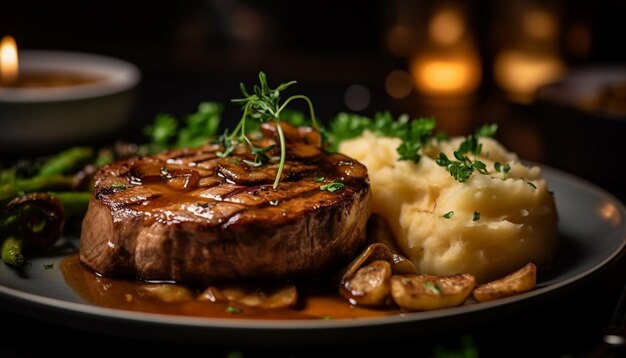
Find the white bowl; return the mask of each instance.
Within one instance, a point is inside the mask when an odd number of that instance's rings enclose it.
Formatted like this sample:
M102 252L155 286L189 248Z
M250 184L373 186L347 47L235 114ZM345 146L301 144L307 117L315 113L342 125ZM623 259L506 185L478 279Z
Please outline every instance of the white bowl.
M25 72L31 71L44 72L49 71L82 74L100 78L99 80L70 86L42 88L22 88L0 87L0 146L16 151L31 151L35 148L44 149L84 143L111 133L121 128L128 119L132 111L134 103L134 91L140 80L140 72L137 67L128 62L105 56L83 53L35 50L24 50L19 53L20 71Z

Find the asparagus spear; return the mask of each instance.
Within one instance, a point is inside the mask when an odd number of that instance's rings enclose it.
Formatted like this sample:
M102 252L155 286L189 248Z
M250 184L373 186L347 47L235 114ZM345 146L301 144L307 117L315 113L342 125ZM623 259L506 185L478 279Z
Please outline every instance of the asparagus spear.
M34 192L43 192L53 190L61 190L63 191L72 189L73 179L71 176L55 175L54 176L44 177L39 177L39 176L27 179L19 179L13 182L4 184L0 184L0 206L4 206L7 202L20 194Z
M86 213L89 201L91 199L92 193L90 192L51 192L50 195L57 198L62 204L64 209L65 215L69 217L82 216Z
M45 162L40 169L36 177L48 177L58 175L71 173L79 169L93 159L94 154L92 149L88 147L72 147L57 154Z

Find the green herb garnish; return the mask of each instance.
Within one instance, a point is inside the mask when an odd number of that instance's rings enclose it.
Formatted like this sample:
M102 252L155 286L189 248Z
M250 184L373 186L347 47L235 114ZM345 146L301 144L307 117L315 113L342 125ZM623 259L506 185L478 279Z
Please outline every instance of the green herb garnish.
M273 120L275 122L279 140L280 148L280 158L275 179L273 186L274 189L278 186L284 167L286 155L286 145L283 131L280 122L281 113L290 102L299 99L304 100L308 105L314 128L318 128L311 100L307 96L301 95L293 95L281 103L280 93L297 82L293 81L280 84L277 88L269 88L266 76L264 72L259 72L259 85L253 86L253 92L249 93L244 84L240 84L242 94L245 98L233 99L232 102L241 105L243 113L239 122L233 131L230 135L224 134L222 140L225 150L219 154L222 158L232 153L235 144L240 143L246 144L252 152L254 148L246 133L246 122L248 118L256 119L261 122Z
M230 305L226 307L226 312L230 314L238 314L242 312L243 310L241 308L234 306L230 306Z
M499 162L496 161L494 164L494 168L496 172L499 172L503 174L502 180L503 178L503 180L507 178L508 177L508 173L510 170L511 169L510 164L506 163L503 165Z
M126 185L120 182L114 182L112 185L113 188L116 189L121 190L126 189Z
M54 264L52 263L48 264L45 264L43 265L45 270L49 270L54 268Z
M454 211L450 211L446 213L443 216L443 218L449 219L453 217L454 215Z
M321 176L323 177L315 177L314 180L316 182L323 182L325 179L325 177Z
M454 156L456 160L450 160L444 153L440 153L436 161L437 164L445 168L458 182L466 182L475 170L482 174L488 174L486 164L479 160L469 158L466 154L471 154L475 157L481 154L482 149L482 145L479 141L478 137L492 136L498 128L494 123L493 125L485 125L476 130L474 134L470 135L460 144L459 149L453 152Z
M351 139L360 136L366 129L380 136L399 138L403 141L397 149L399 156L399 160L410 160L418 163L421 157L419 153L420 149L424 148L432 138L432 132L435 128L436 122L433 118L421 118L410 121L407 115L400 115L396 121L389 111L376 113L373 119L359 115L342 112L337 115L330 125L330 130L326 132L328 145L327 149L332 152L337 151L340 143L345 140Z
M258 148L252 145L251 150L252 154L256 155L254 161L243 160L243 162L253 167L257 167L267 163L269 162L269 158L265 153L275 147L275 143L270 145L263 148Z
M473 215L473 219L471 220L476 221L480 220L481 216L480 212L478 212L474 211Z
M398 160L410 160L418 163L421 157L419 150L426 146L431 137L432 132L434 129L436 124L434 119L428 118L430 119L418 119L411 122L407 127L401 138L402 142L397 149L398 154L400 155Z
M431 293L438 296L439 295L441 294L441 290L437 283L428 281L423 284L424 288Z
M215 102L204 102L199 104L197 112L190 114L186 116L184 126L179 128L180 121L171 114L163 113L157 115L152 125L147 126L143 129L145 134L149 139L149 144L141 150L146 153L156 153L174 147L195 147L203 144L210 138L215 137L221 120L221 115L223 111L223 106Z
M345 185L338 180L339 179L335 179L331 182L320 186L319 189L324 191L324 190L328 191L332 193L336 192L344 188Z

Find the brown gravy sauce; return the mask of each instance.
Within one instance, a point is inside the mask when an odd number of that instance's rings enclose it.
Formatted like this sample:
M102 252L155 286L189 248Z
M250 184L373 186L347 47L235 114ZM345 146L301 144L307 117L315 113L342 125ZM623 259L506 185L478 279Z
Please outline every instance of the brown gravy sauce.
M337 287L326 281L300 283L296 285L298 289L298 303L295 307L271 309L248 307L237 304L219 303L191 299L183 302L165 302L146 293L141 287L154 284L139 280L102 277L82 265L77 254L66 257L62 262L60 268L67 284L78 294L89 303L99 306L118 309L142 312L199 317L243 319L347 319L363 317L384 316L398 314L401 310L390 308L373 309L354 306L338 294ZM192 291L198 295L203 289L196 289Z

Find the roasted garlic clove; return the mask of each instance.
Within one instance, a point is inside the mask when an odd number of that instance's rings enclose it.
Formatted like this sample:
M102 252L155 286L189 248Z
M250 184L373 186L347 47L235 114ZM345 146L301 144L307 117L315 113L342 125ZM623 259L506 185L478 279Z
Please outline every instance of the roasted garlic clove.
M148 295L158 299L164 302L170 303L190 301L193 300L193 295L190 289L186 287L174 284L158 284L147 284L143 285L138 288L138 293L141 295Z
M351 276L345 277L340 286L339 292L344 297L352 304L356 305L375 306L380 306L388 303L391 285L391 265L388 261L380 260L375 260L369 264L360 268Z
M232 302L251 307L267 308L270 309L294 306L297 302L298 297L295 285L286 283L286 284L249 285L247 284L227 284L210 286L197 298L202 301L221 302Z
M408 310L417 311L431 310L457 306L463 304L470 294L476 283L475 276L468 274L458 274L446 276L420 275L396 275L391 278L391 293L394 301L401 307Z
M528 263L528 264L516 271L506 276L479 286L475 289L474 289L472 294L475 300L479 302L483 302L516 295L530 290L534 288L536 284L536 266L532 263Z

